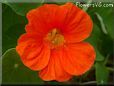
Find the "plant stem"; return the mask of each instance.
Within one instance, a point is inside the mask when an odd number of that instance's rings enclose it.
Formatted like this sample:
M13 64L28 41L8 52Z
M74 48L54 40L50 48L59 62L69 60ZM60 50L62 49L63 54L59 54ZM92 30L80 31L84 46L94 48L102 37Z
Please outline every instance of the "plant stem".
M85 11L87 11L89 7L88 6L84 6L83 9ZM92 0L87 0L87 3L85 4L89 4L92 3Z
M108 67L107 68L107 69L114 72L114 68Z
M96 81L90 81L86 82L80 83L82 85L92 84L96 84L98 82Z

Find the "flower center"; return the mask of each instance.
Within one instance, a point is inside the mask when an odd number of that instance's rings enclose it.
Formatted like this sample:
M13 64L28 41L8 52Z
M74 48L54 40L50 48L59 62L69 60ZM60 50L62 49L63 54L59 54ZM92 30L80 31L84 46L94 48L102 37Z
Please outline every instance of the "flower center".
M45 40L46 41L49 43L52 49L60 46L64 44L65 40L64 41L64 36L61 34L60 33L56 28L54 29L46 35Z

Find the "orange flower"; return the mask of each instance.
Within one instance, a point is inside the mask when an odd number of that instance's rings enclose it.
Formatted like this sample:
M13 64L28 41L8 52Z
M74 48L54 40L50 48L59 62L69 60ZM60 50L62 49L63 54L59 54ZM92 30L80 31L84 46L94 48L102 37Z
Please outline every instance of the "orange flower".
M16 49L19 54L22 61L24 65L33 70L38 71L39 71L39 75L43 80L48 81L53 80L60 81L60 82L69 80L73 75L74 75L78 76L83 74L90 69L94 62L95 58L95 53L94 49L89 43L83 42L82 41L87 38L90 34L91 33L93 24L91 19L87 13L82 10L71 3L66 3L65 5L57 6L59 5L51 4L46 4L38 8L31 10L27 15L28 23L26 26L26 33L21 36L18 41L18 45L17 45Z

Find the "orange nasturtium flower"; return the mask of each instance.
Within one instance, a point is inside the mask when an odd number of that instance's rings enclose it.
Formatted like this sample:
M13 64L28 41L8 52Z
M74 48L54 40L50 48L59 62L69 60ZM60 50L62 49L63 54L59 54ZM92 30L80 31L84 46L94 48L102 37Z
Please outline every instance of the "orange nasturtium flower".
M18 45L16 46L16 50L19 54L23 64L32 70L37 71L39 71L39 75L42 79L46 81L55 80L60 82L69 80L73 75L74 75L78 76L83 74L89 70L93 64L95 59L95 52L93 47L88 43L82 41L85 39L89 36L92 31L93 24L91 19L89 15L85 12L70 2L63 5L59 6L55 4L46 4L30 11L27 14L28 23L25 28L26 32L18 39Z

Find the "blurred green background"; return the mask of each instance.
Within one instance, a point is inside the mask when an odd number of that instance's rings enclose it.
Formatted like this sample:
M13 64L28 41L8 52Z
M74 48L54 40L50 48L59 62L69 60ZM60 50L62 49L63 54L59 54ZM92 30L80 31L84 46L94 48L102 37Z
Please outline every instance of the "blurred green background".
M24 28L27 23L26 14L29 10L37 7L42 5L47 2L43 2L41 3L3 3L2 6L2 26L3 24L2 33L2 45L3 49L2 50L3 54L2 61L2 84L51 84L80 84L84 85L91 84L112 84L114 83L113 76L114 68L113 51L114 29L114 7L89 7L87 11L87 12L91 17L93 21L94 25L93 30L91 36L87 39L85 40L93 45L96 51L97 57L96 55L96 60L94 65L91 69L91 70L84 74L84 75L76 77L75 75L71 80L67 82L61 83L55 81L47 82L42 81L38 76L37 72L35 72L31 70L24 66L20 60L19 56L16 52L15 49L16 43L17 45L17 40L21 34L25 32ZM61 4L59 1L59 3L55 2L57 4Z

